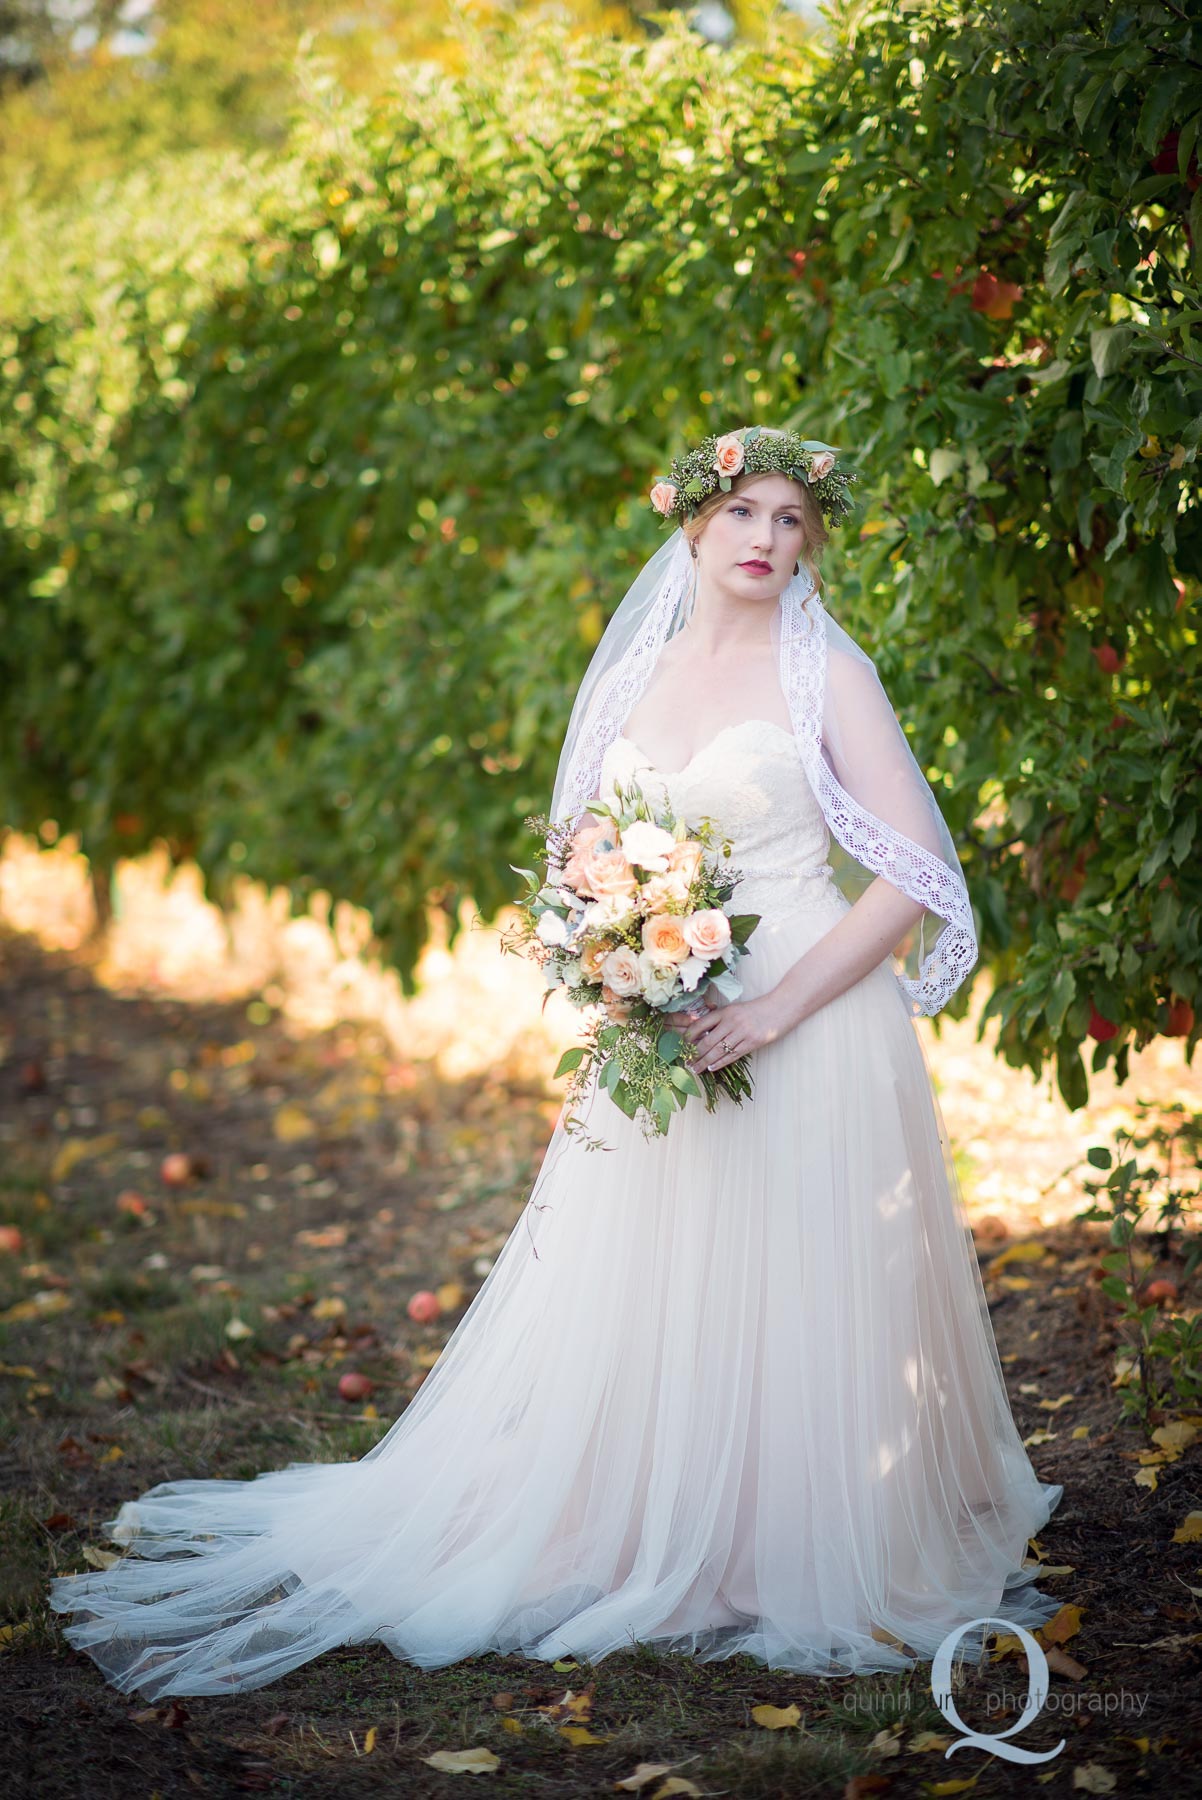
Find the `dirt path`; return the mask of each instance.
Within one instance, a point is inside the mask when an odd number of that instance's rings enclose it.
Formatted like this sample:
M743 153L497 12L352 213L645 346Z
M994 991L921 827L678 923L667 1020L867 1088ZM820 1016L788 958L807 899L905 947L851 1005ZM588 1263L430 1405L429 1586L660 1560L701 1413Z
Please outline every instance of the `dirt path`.
M1202 1507L1197 1446L1160 1471L1155 1491L1136 1485L1140 1436L1115 1422L1114 1331L1096 1282L1097 1230L1064 1219L1021 1234L1044 1249L1039 1260L991 1264L1015 1237L978 1210L977 1239L1016 1416L1042 1478L1064 1483L1066 1497L1037 1548L1063 1601L1064 1651L1081 1669L1053 1676L1054 1701L1020 1740L1036 1750L1067 1740L1056 1760L1031 1770L968 1749L945 1761L950 1728L931 1702L929 1675L827 1684L769 1671L748 1661L703 1665L637 1651L583 1670L491 1656L429 1673L399 1663L380 1647L337 1651L254 1694L150 1706L106 1687L90 1660L66 1648L42 1597L46 1579L107 1554L99 1526L124 1499L169 1476L245 1476L291 1461L353 1459L373 1444L415 1391L519 1214L556 1112L556 1100L522 1069L448 1079L430 1059L404 1058L376 1025L301 1026L265 1000L153 997L99 983L100 956L0 928L0 1221L21 1235L0 1261L3 1450L5 1766L14 1793L87 1796L263 1792L309 1796L454 1793L457 1779L421 1759L481 1745L500 1759L489 1791L572 1796L609 1791L642 1763L663 1763L705 1795L922 1794L968 1778L979 1796L1072 1788L1127 1794L1199 1791L1202 1545L1172 1541L1185 1514ZM989 1732L1017 1716L989 1709L1026 1686L1013 1657L967 1673L960 1716ZM416 1289L438 1289L446 1310L433 1325L414 1324L405 1308ZM338 1378L352 1368L376 1384L367 1407L339 1400ZM769 1729L751 1711L762 1704L799 1709L797 1723ZM187 1159L183 1183L163 1179L169 1155ZM573 1742L562 1726L586 1724L594 1740Z

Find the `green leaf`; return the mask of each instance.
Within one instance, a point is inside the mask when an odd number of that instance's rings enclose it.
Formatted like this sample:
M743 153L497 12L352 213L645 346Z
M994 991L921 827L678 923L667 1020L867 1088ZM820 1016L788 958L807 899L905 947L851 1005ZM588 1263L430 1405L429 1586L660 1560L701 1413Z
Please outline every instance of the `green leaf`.
M586 1054L586 1049L582 1046L575 1046L564 1051L560 1058L553 1075L557 1078L579 1067Z

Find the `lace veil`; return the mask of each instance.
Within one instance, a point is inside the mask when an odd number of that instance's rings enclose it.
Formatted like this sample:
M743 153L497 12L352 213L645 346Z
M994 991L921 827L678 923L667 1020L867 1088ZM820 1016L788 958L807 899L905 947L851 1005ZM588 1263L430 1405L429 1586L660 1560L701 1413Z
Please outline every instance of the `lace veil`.
M833 837L851 861L837 876L845 892L859 891L867 877L882 876L925 909L904 950L899 978L916 1014L935 1014L975 965L977 942L971 904L951 833L884 691L872 659L829 614L804 570L786 585L773 616L772 641L778 652L778 673L804 769ZM678 527L644 564L606 627L578 689L561 752L552 797L551 818L575 823L598 791L602 758L646 688L664 644L687 622L693 588L693 566L685 533Z

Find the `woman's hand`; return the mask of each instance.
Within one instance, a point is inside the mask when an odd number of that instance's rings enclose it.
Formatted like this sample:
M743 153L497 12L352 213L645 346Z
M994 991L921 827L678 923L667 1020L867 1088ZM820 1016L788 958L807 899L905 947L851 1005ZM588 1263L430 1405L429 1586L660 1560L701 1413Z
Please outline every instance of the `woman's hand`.
M757 998L726 1003L707 998L699 1012L682 1013L680 1029L683 1036L698 1047L697 1056L687 1065L698 1071L717 1070L784 1035L794 1022L786 1005L773 992Z

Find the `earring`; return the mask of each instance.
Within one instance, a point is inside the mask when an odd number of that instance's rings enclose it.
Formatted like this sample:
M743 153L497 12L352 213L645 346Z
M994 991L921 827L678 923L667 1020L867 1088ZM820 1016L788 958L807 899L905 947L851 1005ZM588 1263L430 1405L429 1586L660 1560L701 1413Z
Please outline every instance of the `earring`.
M794 575L800 574L800 564L799 560L795 561L794 572L793 570Z
M691 542L690 545L691 557L696 563L697 559L697 550L695 542Z

